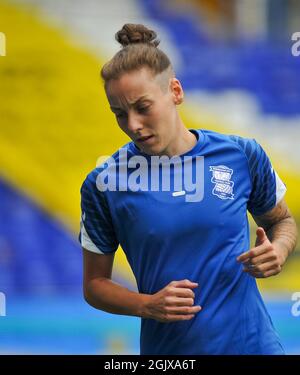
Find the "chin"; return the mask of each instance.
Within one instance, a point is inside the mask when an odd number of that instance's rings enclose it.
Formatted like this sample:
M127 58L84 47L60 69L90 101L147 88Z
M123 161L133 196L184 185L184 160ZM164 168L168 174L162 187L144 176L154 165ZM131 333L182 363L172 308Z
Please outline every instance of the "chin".
M153 146L146 147L143 149L143 153L144 152L151 155L162 155L163 153L163 149L161 147L153 145Z

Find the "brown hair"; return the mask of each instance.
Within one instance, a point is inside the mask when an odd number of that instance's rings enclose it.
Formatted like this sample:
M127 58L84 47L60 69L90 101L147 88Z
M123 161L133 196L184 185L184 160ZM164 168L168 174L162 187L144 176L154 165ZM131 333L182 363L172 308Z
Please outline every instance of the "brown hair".
M101 76L104 80L105 84L112 79L118 79L123 73L133 71L143 67L147 67L156 75L164 71L172 65L167 55L157 47L160 42L155 31L149 29L141 24L126 24L115 34L115 39L122 45L122 49L116 53L112 59L105 64L101 70Z

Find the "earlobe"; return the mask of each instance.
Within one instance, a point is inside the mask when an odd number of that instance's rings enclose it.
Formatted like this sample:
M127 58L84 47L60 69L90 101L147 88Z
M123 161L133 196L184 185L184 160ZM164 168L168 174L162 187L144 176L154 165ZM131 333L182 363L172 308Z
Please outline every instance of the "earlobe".
M175 104L178 105L182 104L183 100L183 95L179 97L177 97L176 102Z
M176 105L180 105L183 101L183 96L184 98L183 91L181 90L178 92L174 93L174 102Z

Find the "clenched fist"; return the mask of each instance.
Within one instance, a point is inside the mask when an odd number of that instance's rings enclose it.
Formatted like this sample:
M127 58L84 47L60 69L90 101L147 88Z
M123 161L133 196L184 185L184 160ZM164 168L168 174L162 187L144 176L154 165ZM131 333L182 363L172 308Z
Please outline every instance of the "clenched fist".
M282 266L284 262L283 256L280 252L280 249L275 246L271 243L262 227L258 227L256 233L257 235L255 247L244 253L240 255L237 259L238 262L242 263L244 267L244 271L257 278L266 278L278 274L281 270Z
M160 322L171 322L191 319L201 310L201 306L197 305L194 306L194 299L195 295L192 289L196 288L199 284L186 279L185 280L175 281L170 282L170 283L158 292L152 295L148 295L148 299L146 303L146 313L144 317L154 319Z

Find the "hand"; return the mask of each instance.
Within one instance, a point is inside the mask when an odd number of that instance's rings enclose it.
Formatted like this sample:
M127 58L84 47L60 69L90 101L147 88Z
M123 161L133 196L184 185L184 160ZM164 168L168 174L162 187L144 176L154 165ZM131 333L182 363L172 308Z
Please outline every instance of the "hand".
M255 247L244 253L240 255L237 259L238 262L242 263L244 267L244 271L257 278L266 278L277 274L281 272L282 266L284 262L280 253L280 249L270 242L263 228L262 227L258 227L256 232L257 236L256 240Z
M146 312L145 317L154 319L160 322L171 322L176 321L189 320L193 318L195 314L201 310L201 306L194 306L194 299L195 295L192 289L197 287L199 284L186 279L184 280L170 282L168 285L158 292L149 296L148 302L146 304Z

